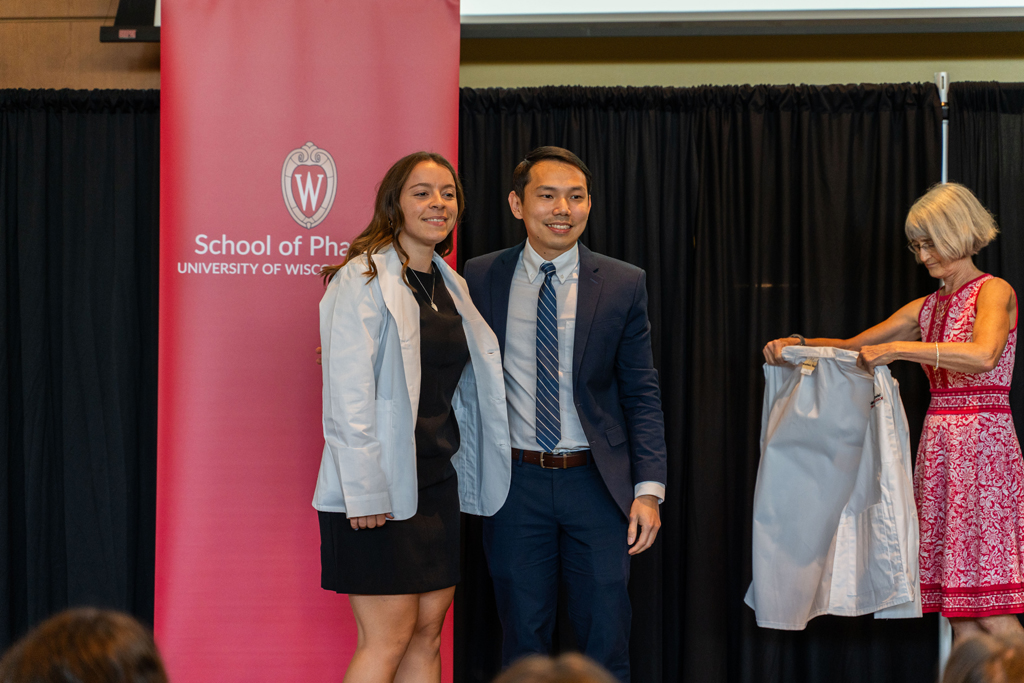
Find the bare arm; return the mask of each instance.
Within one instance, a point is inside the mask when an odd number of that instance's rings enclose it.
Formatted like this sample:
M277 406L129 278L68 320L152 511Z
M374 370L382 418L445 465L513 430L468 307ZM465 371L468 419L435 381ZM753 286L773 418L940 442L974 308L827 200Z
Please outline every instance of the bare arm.
M921 298L909 303L902 307L886 320L849 339L819 338L809 338L805 340L805 345L819 347L826 346L855 351L860 351L863 347L899 341L914 341L920 339L921 333L918 322L918 317L925 299ZM764 347L763 352L766 362L773 365L784 365L781 354L784 347L801 343L797 338L789 337L771 341Z
M983 285L977 300L977 309L971 342L942 342L938 343L911 341L895 341L862 346L858 364L866 370L898 360L905 360L932 365L936 365L936 351L938 351L939 367L953 371L976 374L991 371L997 364L1005 346L1011 327L1016 323L1016 298L1010 285L1001 279L994 278Z

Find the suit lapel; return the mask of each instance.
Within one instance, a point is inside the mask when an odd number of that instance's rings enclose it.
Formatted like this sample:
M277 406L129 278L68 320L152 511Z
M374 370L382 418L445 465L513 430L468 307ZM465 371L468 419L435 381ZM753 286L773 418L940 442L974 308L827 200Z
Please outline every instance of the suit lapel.
M603 284L603 277L597 273L598 269L591 251L582 244L579 244L579 266L576 319L573 355L573 378L577 381L580 376L580 368Z
M497 257L489 274L488 286L490 290L491 302L491 326L499 342L502 358L504 358L510 288L519 257L525 245L525 241L519 245L508 249Z

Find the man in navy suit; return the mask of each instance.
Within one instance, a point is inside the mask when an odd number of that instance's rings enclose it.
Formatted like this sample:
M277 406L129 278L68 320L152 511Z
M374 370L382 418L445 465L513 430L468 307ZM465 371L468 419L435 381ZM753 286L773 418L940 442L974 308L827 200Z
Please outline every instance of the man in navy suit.
M515 169L509 201L513 214L524 222L528 237L524 244L467 261L464 273L477 308L496 333L502 353L512 444L513 474L508 500L495 516L484 519L484 544L504 633L503 664L527 654L550 652L559 588L565 586L574 633L580 648L625 682L629 681L628 647L631 612L627 590L631 556L650 548L660 528L659 504L665 496L666 450L657 372L653 367L644 272L635 266L592 252L577 241L587 225L591 204L591 173L574 153L558 147L542 147L530 152Z

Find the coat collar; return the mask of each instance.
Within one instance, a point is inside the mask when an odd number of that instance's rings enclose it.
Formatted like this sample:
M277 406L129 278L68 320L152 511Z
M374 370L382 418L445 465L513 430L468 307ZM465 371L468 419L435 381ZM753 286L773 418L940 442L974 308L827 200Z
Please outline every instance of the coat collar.
M464 321L483 322L483 317L473 303L466 280L454 270L448 264L439 254L435 253L432 257L433 263L437 266L457 310Z
M577 244L570 249L549 261L555 266L557 279L562 283L576 270L579 260L578 253L579 245ZM527 241L522 251L522 262L529 282L535 282L540 273L540 269L545 259L534 250Z
M402 279L402 261L393 247L388 247L373 255L374 262L377 266L382 294L385 304L395 319L402 339L408 339L414 330L418 333L419 325L419 305L410 289ZM452 269L439 254L435 253L431 261L436 265L460 315L467 320L482 320L481 315L472 302L465 280ZM409 324L416 325L413 329Z

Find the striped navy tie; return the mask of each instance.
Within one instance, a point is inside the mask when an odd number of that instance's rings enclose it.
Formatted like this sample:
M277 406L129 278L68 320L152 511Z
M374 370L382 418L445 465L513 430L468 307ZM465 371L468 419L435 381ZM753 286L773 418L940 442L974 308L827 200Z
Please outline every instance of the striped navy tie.
M536 396L536 438L541 451L552 452L561 438L559 400L557 307L553 281L556 271L555 265L545 261L540 267L546 276L540 288L537 310L536 359L537 373Z

